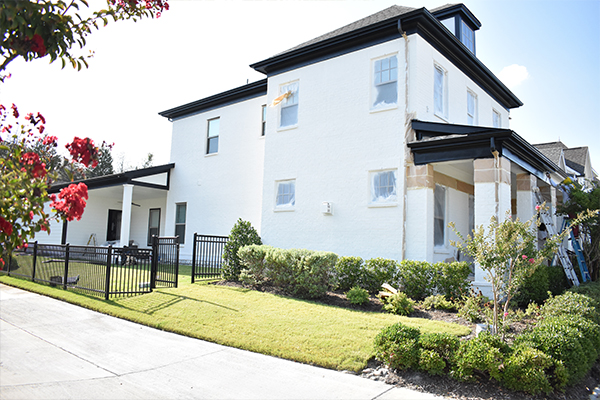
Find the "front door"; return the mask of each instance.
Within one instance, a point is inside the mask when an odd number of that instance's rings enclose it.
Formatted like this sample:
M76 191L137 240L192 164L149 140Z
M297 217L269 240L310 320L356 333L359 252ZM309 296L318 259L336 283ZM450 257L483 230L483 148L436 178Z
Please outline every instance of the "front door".
M112 241L119 240L120 238L121 223L122 211L120 210L116 210L108 209L108 219L107 234L106 241Z

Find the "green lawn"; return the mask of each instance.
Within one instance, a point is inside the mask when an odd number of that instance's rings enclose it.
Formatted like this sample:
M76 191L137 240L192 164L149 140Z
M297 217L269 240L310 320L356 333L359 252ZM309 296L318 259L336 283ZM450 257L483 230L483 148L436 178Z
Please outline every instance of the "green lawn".
M230 346L333 369L359 371L365 367L373 352L372 345L374 338L381 329L396 322L418 327L424 332L448 332L459 336L468 334L470 330L464 326L415 318L401 317L389 314L360 312L244 289L208 284L204 282L189 283L189 271L184 267L180 276L179 288L159 289L149 294L106 301L73 292L51 287L4 275L0 276L0 282L63 300L111 315L161 329Z

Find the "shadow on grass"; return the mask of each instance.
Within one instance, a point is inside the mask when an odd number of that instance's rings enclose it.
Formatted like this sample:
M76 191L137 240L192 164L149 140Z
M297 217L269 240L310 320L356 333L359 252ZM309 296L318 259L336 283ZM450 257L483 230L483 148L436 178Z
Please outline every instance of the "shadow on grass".
M204 303L236 312L239 312L239 310L220 304L209 301L171 293L160 291L156 291L162 295L172 297L169 299L154 305L145 310L136 309L120 303L120 302L113 300L108 301L110 304L137 312L141 312L145 314L151 315L159 311L166 309L179 303L187 300L199 303ZM147 295L140 295L142 296L136 296L141 299Z

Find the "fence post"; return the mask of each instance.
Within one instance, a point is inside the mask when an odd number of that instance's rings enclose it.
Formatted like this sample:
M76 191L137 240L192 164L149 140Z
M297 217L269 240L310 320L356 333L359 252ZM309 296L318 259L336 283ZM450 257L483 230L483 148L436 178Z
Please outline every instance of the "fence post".
M193 245L192 264L191 279L191 283L195 283L196 262L197 248L197 234L195 231L193 238ZM177 240L178 245L179 247L179 244Z
M63 289L66 290L67 288L67 283L68 271L69 265L70 245L68 242L65 247L65 265L63 281Z
M156 278L158 267L158 258L159 254L158 249L159 245L157 236L153 234L152 239L152 254L151 265L150 288L152 292L156 287Z
M33 263L32 270L32 281L35 281L36 267L37 255L38 245L38 241L35 241L34 243L33 254L33 258L32 265Z
M112 245L109 245L107 253L106 273L105 290L105 300L109 300L110 292L110 285L111 281L110 280L112 261Z
M179 256L180 246L178 238L176 241L176 247L175 264L176 262L175 271L175 288L179 287L178 286L179 265ZM193 280L193 276L192 274L192 278Z

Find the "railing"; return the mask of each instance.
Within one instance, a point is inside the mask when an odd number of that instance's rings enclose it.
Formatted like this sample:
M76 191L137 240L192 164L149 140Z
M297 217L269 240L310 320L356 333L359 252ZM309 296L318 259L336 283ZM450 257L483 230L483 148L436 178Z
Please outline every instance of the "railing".
M192 274L191 281L193 284L196 278L216 278L221 276L221 269L223 262L224 247L228 240L228 236L217 236L201 235L194 233L192 264Z
M156 238L157 245L150 249L140 249L132 247L119 248L110 246L106 247L40 244L36 242L21 250L15 252L3 270L9 275L28 278L35 282L40 282L108 299L112 297L142 294L151 292L158 282L159 286L177 286L179 245L168 240L161 242L162 238ZM159 254L171 254L160 261ZM159 281L162 271L165 271L163 280Z

